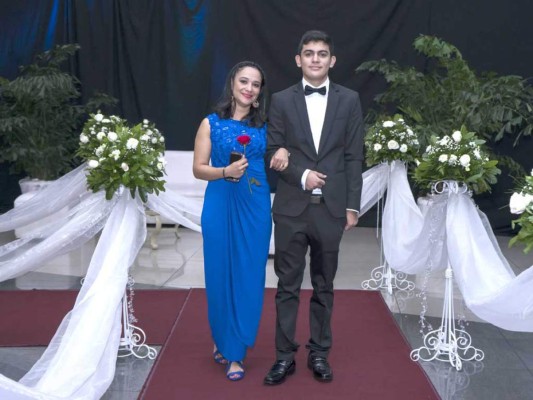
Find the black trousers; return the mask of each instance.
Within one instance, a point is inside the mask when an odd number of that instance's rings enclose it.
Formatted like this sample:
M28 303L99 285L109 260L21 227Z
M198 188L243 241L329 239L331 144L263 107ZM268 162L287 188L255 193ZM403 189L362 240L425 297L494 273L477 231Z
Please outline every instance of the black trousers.
M279 279L276 297L276 352L278 360L292 360L299 346L295 339L296 323L299 305L299 296L306 263L306 253L310 247L310 271L313 293L310 304L310 339L306 346L311 353L326 357L332 344L331 321L334 300L333 283L337 271L339 246L347 219L332 217L324 203L320 204L310 204L299 217L290 217L278 214L274 214L275 228L275 244L276 250L274 264L276 274Z

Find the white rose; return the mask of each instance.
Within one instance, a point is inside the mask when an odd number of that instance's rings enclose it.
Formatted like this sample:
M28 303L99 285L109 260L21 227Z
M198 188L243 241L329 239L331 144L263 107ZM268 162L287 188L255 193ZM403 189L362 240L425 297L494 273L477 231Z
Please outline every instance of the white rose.
M157 163L157 168L160 170L164 169L163 168L163 164L161 163Z
M123 163L122 162L121 167L126 173L129 169L129 166L125 163Z
M407 132L409 136L415 135L414 134L414 133L411 129L407 129Z
M399 148L399 146L398 142L394 140L390 140L387 144L388 149L394 150Z
M449 164L451 165L455 165L457 163L457 159L458 159L456 155L452 154L451 156L450 154L449 160Z
M433 148L432 147L430 144L428 147L427 145L426 152L427 153L432 153Z
M97 122L101 122L103 119L104 118L102 114L99 113L95 115L94 118Z
M533 200L533 196L529 194L517 193L513 193L512 197L511 195L509 206L510 206L510 212L514 214L520 214L524 212L526 208Z
M439 162L443 163L447 161L448 160L448 156L447 154L444 154L440 155L438 159L439 161Z
M159 139L159 141L163 143L165 140L165 139L162 135Z
M392 127L396 124L392 121L386 121L384 122L383 122L382 126L385 127Z
M408 148L406 144L402 144L399 149L401 151L399 152L406 153L408 149Z
M469 167L470 163L470 156L467 154L465 154L461 156L459 160L460 164L464 167Z
M139 141L137 139L133 138L129 138L126 144L126 148L129 149L136 149L139 143Z
M418 159L415 159L415 162L418 167L421 163Z
M147 135L143 135L139 138L143 141L147 141L149 140L149 136Z
M456 142L460 142L462 138L462 135L460 131L454 131L452 135L453 140Z
M147 119L143 119L143 123L144 125L148 125L149 121Z
M448 137L447 135L443 137L437 142L440 144L446 146L450 141L449 135Z
M149 129L146 130L146 135L151 136L153 133L153 131Z
M111 121L110 120L106 118L107 119L103 119L102 122L103 123L110 123Z
M88 167L92 169L97 167L99 166L99 162L96 160L89 160L88 163Z
M119 160L118 159L120 155L120 151L118 149L111 151L111 155L115 160Z
M82 133L79 138L80 138L80 142L83 143L88 143L89 139L86 135Z
M118 136L117 133L110 131L112 132L109 132L107 136L109 140L113 142L113 141L117 140Z
M99 146L95 151L95 155L99 157L100 157L105 149L105 146L103 145Z
M152 138L151 142L154 144L156 144L158 142L157 138Z
M101 141L105 136L106 136L104 132L100 131L99 133L98 131L97 138L97 139Z
M378 143L375 143L373 147L374 151L378 151L382 149L382 145Z

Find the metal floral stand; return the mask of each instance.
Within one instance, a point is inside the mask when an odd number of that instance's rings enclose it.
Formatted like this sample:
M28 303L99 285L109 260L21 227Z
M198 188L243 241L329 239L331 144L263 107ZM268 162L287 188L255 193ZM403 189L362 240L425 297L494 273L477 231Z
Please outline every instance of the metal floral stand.
M462 370L463 361L480 361L484 359L484 352L472 346L472 338L465 330L457 329L455 325L455 316L453 300L453 272L451 267L448 263L445 273L446 282L443 308L440 327L425 334L423 340L424 345L417 349L411 351L410 356L412 360L417 361L421 360L426 361L431 361L436 360L448 362L458 371ZM454 181L443 181L433 184L433 193L441 194L451 191L457 192L462 191L464 194L468 189L466 185L460 185ZM434 235L430 231L430 236Z
M407 274L398 271L394 271L385 260L384 265L378 266L371 271L371 278L362 282L363 289L372 290L386 289L389 294L393 294L393 289L397 289L403 291L411 291L415 288L415 284L407 279Z
M383 195L379 197L377 208L378 212L376 223L380 245L380 265L372 269L370 279L363 281L361 285L364 290L375 290L386 289L391 296L395 288L401 291L412 291L415 287L415 283L407 279L407 274L392 269L385 259L383 248L383 237L379 233L379 225L380 215L383 215L384 206Z
M457 371L462 370L462 361L480 361L484 359L484 352L476 348L471 345L472 341L471 337L465 330L457 329L455 325L455 320L453 298L453 275L451 267L448 266L445 272L446 281L444 303L440 327L425 334L423 339L424 345L417 349L413 350L410 354L411 359L415 361L431 361L436 360L449 362Z
M128 283L122 302L122 334L119 347L118 357L126 357L132 355L137 358L143 359L144 358L154 359L157 355L157 350L146 344L146 335L144 331L133 323L137 322L133 314L133 298L134 294L133 287L134 281L130 276ZM128 289L130 295L128 299Z

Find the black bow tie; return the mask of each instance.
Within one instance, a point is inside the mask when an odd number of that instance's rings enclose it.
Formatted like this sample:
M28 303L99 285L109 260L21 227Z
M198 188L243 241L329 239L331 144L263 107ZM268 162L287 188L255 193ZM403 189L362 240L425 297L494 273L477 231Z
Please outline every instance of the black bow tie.
M314 93L318 93L322 95L326 95L326 86L323 86L319 88L314 88L307 85L306 85L304 89L304 92L306 96Z

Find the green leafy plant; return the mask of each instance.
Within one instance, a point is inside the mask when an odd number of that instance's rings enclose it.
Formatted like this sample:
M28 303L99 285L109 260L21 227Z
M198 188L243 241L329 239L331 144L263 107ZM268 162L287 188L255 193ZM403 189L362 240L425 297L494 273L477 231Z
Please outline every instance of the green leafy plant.
M376 72L383 75L388 84L386 91L376 96L375 100L384 107L392 105L402 112L406 121L418 134L422 145L427 145L432 135L441 136L447 134L450 127L463 125L487 140L498 141L506 134L515 134L515 144L522 135L531 135L533 128L533 89L521 76L499 76L494 73L477 74L468 64L456 47L436 37L422 35L414 40L414 48L428 59L428 72L424 73L417 70L413 67L403 67L392 61L383 60L366 62L357 68L357 72L365 71Z
M47 180L55 179L74 167L74 156L77 146L77 135L89 111L93 112L103 105L115 104L115 100L107 95L97 94L84 105L78 104L80 96L80 83L77 78L61 70L60 66L72 56L80 47L74 43L66 45L59 45L37 56L33 64L21 68L19 76L12 80L0 78L0 162L11 162L10 173L25 173L32 178Z
M509 241L509 247L518 242L525 244L524 252L527 253L533 248L533 170L531 174L523 179L516 192L514 192L510 199L510 209L511 213L520 215L520 217L512 221L512 228L521 227L517 234Z
M446 135L440 138L434 136L430 139L430 143L427 147L420 163L414 171L414 180L423 187L431 187L434 182L445 180L452 180L465 183L476 193L490 191L490 185L496 183L496 177L501 171L496 167L498 160L490 160L483 146L485 141L477 138L475 132L470 132L463 126L460 131L454 131L450 136Z
M164 154L165 149L164 138L154 124L145 119L142 123L129 127L126 120L113 115L108 117L98 112L85 123L83 130L79 137L79 148L76 154L86 161L89 172L87 176L87 184L94 193L104 189L106 193L106 199L110 200L121 185L130 189L133 198L137 191L142 201L146 202L148 193L158 193L165 190L163 177L165 165Z
M383 162L389 162L395 160L400 160L408 162L413 161L419 157L419 152L420 146L417 136L400 115L395 115L393 118L385 117L376 121L373 125L369 127L365 138L366 156L366 161L369 166Z

